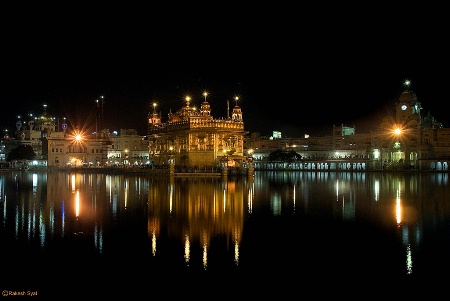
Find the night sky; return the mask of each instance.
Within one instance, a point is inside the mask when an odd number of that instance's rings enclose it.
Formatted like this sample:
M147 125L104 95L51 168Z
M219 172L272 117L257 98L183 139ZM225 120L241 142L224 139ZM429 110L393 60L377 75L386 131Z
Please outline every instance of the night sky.
M377 14L335 15L331 7L327 12L315 12L316 19L306 12L289 13L290 8L279 9L265 8L263 13L237 10L232 17L204 16L200 14L171 22L165 19L163 23L137 16L120 23L113 17L96 19L92 16L75 26L62 15L58 23L48 22L6 34L2 42L0 72L1 128L13 130L17 115L40 114L45 103L49 113L56 117L67 117L71 126L93 127L95 122L95 100L104 95L103 115L105 127L114 130L134 128L142 135L146 134L148 112L152 110L152 102L158 102L157 110L166 122L168 113L177 111L183 104L185 95L191 96L193 105L200 106L206 89L214 118L227 117L227 100L233 108L235 95L240 97L238 104L242 109L246 131L270 135L274 130L281 131L284 137L299 137L306 133L313 135L331 135L333 125L356 126L357 133L369 131L376 126L383 115L393 113L395 101L403 90L402 82L406 79L412 80L411 90L415 92L422 105L422 115L429 113L450 128L450 115L448 111L449 54L444 27L434 17L426 24L410 17L408 22L394 11L389 15ZM269 13L277 15L276 21Z

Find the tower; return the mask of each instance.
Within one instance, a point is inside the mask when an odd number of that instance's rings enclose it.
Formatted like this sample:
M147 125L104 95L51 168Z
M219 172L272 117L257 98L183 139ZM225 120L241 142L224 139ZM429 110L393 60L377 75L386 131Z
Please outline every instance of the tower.
M396 123L404 128L419 128L421 119L420 111L422 108L420 103L417 99L416 94L410 90L411 81L405 80L403 84L405 88L404 92L400 95L399 100L396 105L395 110Z

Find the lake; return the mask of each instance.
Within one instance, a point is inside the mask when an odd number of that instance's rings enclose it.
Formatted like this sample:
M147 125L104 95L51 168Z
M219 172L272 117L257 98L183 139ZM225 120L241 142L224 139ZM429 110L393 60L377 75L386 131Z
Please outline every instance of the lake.
M171 177L167 175L138 175L55 172L6 171L0 173L1 228L0 233L2 272L1 286L4 296L26 295L46 299L123 297L128 299L159 298L163 296L200 298L245 296L252 297L305 297L312 293L318 298L332 292L337 294L343 290L363 289L372 297L395 292L402 295L426 288L423 283L443 281L450 266L450 189L448 173L432 172L294 172L256 171L254 177L241 176L215 177Z

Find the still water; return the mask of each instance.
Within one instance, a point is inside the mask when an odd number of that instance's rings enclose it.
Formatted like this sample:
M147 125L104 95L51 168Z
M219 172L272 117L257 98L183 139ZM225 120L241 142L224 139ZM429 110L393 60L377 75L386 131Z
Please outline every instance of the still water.
M243 289L255 296L290 294L314 290L319 295L328 289L358 284L379 292L391 284L413 287L424 280L443 279L450 268L450 189L448 173L401 172L397 173L353 172L256 172L254 178L181 177L57 172L0 172L1 229L0 234L2 272L0 288L11 294L22 293L61 299L77 296L101 298L107 296L130 296L163 292L169 296L227 296L233 296Z

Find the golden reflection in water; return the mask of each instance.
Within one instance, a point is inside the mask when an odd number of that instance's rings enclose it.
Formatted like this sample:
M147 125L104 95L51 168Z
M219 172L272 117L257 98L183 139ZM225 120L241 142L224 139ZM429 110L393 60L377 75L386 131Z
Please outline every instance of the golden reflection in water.
M401 227L400 226L402 221L402 211L401 204L400 191L400 187L399 187L396 192L396 220L397 226Z
M184 250L184 257L185 261L189 266L190 258L190 244L189 235L185 235Z
M254 179L252 176L250 179L249 177L248 185L249 189L248 190L247 197L248 213L252 213L253 211L253 205L255 186Z
M401 181L396 182L397 186L395 193L395 211L396 225L402 232L402 238L403 242L406 247L405 265L407 274L412 274L413 270L413 256L411 246L409 242L409 233L408 224L416 220L413 210L407 208L403 208L402 195L406 189L404 183ZM410 191L414 191L414 187L410 187Z
M153 230L151 239L152 243L152 255L155 256L156 254L156 232L154 231Z
M224 188L223 193L223 201L224 199L223 204L223 212L225 212L226 206L226 191Z
M235 255L234 260L236 265L240 264L239 263L239 242L237 241L235 241Z
M202 255L203 263L203 267L206 271L207 267L207 244L204 244L203 247L203 257Z
M80 214L80 197L79 190L77 190L75 194L75 213L77 220Z
M380 197L380 183L379 179L375 179L374 184L374 199L377 203L379 201Z
M212 237L221 236L226 237L229 246L238 249L240 244L244 220L244 191L248 191L244 188L243 181L225 181L221 179L207 178L176 178L167 182L165 187L160 183L152 188L148 194L148 219L150 224L157 220L161 228L166 228L170 239L178 238L184 245L184 259L186 264L190 264L192 247L199 248L202 253L202 265L206 269L208 265L208 254ZM160 233L156 232L156 242ZM238 257L238 252L234 255Z
M173 195L174 183L172 182L175 180L171 177L170 181L169 190L169 212L172 213L173 207Z
M49 240L77 232L75 227L81 227L101 252L103 236L114 229L112 225L125 214L124 209L137 207L147 213L148 230L147 234L153 256L157 256L157 242L161 253L160 232L166 233L170 240L182 242L177 248L184 248L184 259L187 264L197 260L198 249L205 253L209 270L214 262L211 247L213 237L227 237L227 246L234 255L234 261L238 264L244 217L261 206L270 207L268 196L261 196L266 181L256 178L257 193L255 198L253 185L246 185L242 182L229 180L189 179L160 180L153 182L144 178L136 180L114 175L96 175L57 173L34 174L26 173L8 176L11 183L6 188L13 189L15 193L5 194L5 181L0 178L3 214L3 220L10 220L4 227L11 227L17 238L38 241L43 245ZM398 229L404 248L403 264L409 273L413 273L413 264L420 262L418 248L421 244L422 237L425 220L434 220L442 224L449 211L448 201L450 193L447 174L414 175L374 174L369 183L374 192L367 192L366 184L357 179L353 183L344 178L332 182L302 181L287 194L279 193L281 202L285 204L286 198L302 205L296 210L303 214L309 214L308 207L328 206L333 203L332 211L344 211L344 219L366 216L383 227ZM324 200L317 200L312 196L326 187ZM139 181L149 181L150 188L140 190ZM80 218L79 222L73 223L75 216ZM336 203L336 198L344 203ZM180 251L177 256L183 256Z
M202 235L202 237L201 242L203 246L203 253L202 251L203 257L202 255L203 261L203 266L205 270L207 267L207 259L208 243L209 239L208 238L208 234L204 231Z
M71 185L72 191L75 191L76 187L76 178L74 173L71 177Z
M250 187L247 194L248 204L248 213L250 213L251 214L253 210L253 191Z
M157 241L156 238L160 231L159 225L160 225L156 217L151 219L149 217L148 222L148 232L150 235L151 239L152 251L152 255L155 256L156 256L157 245Z

